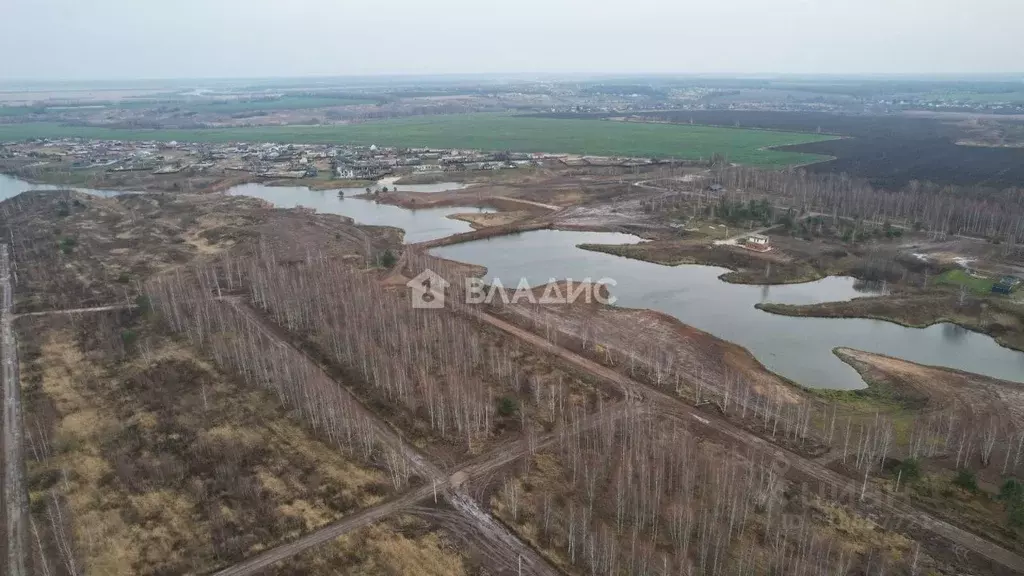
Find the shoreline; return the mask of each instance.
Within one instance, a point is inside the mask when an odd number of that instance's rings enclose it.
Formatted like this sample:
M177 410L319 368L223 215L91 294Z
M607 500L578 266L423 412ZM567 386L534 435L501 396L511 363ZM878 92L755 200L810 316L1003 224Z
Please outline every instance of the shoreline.
M701 253L716 249L706 245L681 246L685 256L674 262L628 254L630 248L644 244L615 245L579 244L577 248L650 263L663 266L676 266L687 265L717 267L729 270L718 276L719 281L738 285L761 286L777 286L799 284L817 281L832 275L824 273L792 275L773 281L749 277L750 272L727 260L729 255L738 256L730 251L720 253L721 258L703 258ZM828 310L824 306L850 305L848 302L801 306L757 303L754 308L765 312L784 316L847 319L866 319L884 321L908 328L922 329L938 324L948 323L990 337L1002 347L1024 353L1024 344L1018 345L1008 341L1003 334L996 335L983 326L944 316L933 317L923 322L913 322L890 314ZM517 221L487 226L453 213L450 218L469 222L474 230L420 243L404 245L405 250L409 248L429 250L433 248L544 229L572 231L623 232L622 226L613 225L584 225L558 224L549 215L531 218L527 216ZM291 181L258 182L268 186L294 186ZM459 198L443 199L435 205L441 206L448 202L461 203ZM810 391L817 390L791 381L795 387ZM876 298L895 300L902 296L881 296ZM401 202L383 202L407 209ZM495 207L477 201L477 207ZM471 266L479 266L471 263L462 263ZM739 257L750 256L742 253Z
M855 299L848 302L828 303L805 305L793 305L774 303L757 303L755 308L764 312L783 316L803 318L846 319L862 319L888 322L902 327L914 329L924 329L937 325L945 324L954 325L971 332L990 337L994 341L1001 347L1011 350L1024 353L1024 343L1018 345L1008 341L1003 334L996 334L991 330L979 325L966 322L945 316L938 316L922 322L914 322L892 315L866 312L840 311L825 309L825 306L847 305L859 299ZM899 295L867 297L860 300L883 298L898 299Z
M675 260L671 260L649 257L645 253L631 254L631 248L643 246L639 244L581 244L576 247L580 249L607 254L657 265L671 267L695 265L728 269L718 277L720 281L731 284L757 286L780 286L809 283L821 280L831 276L851 276L847 274L831 274L819 271L812 273L786 275L779 279L770 280L758 278L749 269L745 269L730 261L729 256L740 258L747 255L731 251L727 248L720 248L705 244L697 244L684 250L684 255ZM705 258L701 252L712 252L716 250L722 250L717 252L722 258Z

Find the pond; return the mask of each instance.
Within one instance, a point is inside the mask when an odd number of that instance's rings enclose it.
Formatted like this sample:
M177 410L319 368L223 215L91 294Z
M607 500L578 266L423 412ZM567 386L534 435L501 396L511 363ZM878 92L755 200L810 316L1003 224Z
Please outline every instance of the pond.
M300 206L315 209L319 212L344 215L353 219L360 224L390 226L405 229L405 243L421 242L473 230L468 223L447 217L452 214L472 212L495 212L490 208L460 207L428 208L411 210L384 204L379 204L371 200L355 198L351 196L365 193L365 189L343 189L344 197L339 196L337 190L311 190L305 187L282 187L257 184L244 184L228 190L229 194L257 197L269 201L278 207L289 208Z
M120 191L96 190L67 186L63 186L44 184L33 184L4 174L0 174L0 200L4 200L15 196L23 192L31 190L57 190L70 189L89 194L106 197L110 197L125 193Z
M617 305L658 310L716 336L745 347L769 369L804 386L851 389L865 386L857 373L831 353L834 347L848 347L884 354L927 365L942 366L1024 383L1024 354L1000 346L992 338L946 323L919 330L877 320L802 318L774 315L753 308L759 302L802 304L844 300L876 293L858 286L853 278L833 277L805 284L770 286L736 285L718 280L726 269L693 265L669 267L576 248L581 243L623 244L642 241L638 237L622 234L541 230L433 249L437 256L487 266L487 279L500 278L505 286L515 286L523 277L536 286L552 279L613 279ZM448 218L449 214L492 210L472 207L454 207L411 210L338 195L336 191L317 191L302 187L271 187L251 183L231 189L230 194L260 197L280 207L303 206L350 217L359 223L400 227L406 230L406 242L421 242L471 230L467 223ZM0 200L27 190L63 188L59 186L35 185L0 175ZM109 196L120 192L79 190ZM364 191L345 189L346 196Z
M469 187L469 184L454 182L444 182L425 184L395 184L401 177L392 177L379 180L374 188L386 187L390 190L397 188L400 192L434 193L457 190L461 190Z
M608 278L616 281L612 290L619 306L654 309L671 315L685 323L746 348L769 369L804 386L847 389L863 388L864 384L857 372L832 354L833 347L847 347L894 356L922 364L948 367L1019 382L1024 381L1024 354L999 346L992 338L947 323L923 329L908 328L879 320L802 318L769 314L753 307L760 302L803 304L844 300L876 293L858 287L854 278L834 277L804 284L767 286L740 285L723 282L717 278L728 270L709 266L689 265L669 267L576 248L581 243L619 244L637 242L640 238L619 234L542 230L437 248L431 252L440 257L487 266L487 280L499 278L504 286L516 286L522 276L535 286L556 279Z

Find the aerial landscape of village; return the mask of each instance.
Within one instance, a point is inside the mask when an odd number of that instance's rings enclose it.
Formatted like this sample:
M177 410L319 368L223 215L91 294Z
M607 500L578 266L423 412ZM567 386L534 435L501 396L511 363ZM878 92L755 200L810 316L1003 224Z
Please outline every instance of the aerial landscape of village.
M987 32L965 32L976 19L950 1L937 0L925 34L910 3L780 1L781 14L742 0L691 9L710 20L747 10L734 31L696 30L669 38L669 23L646 22L633 47L603 40L620 8L598 3L585 15L563 2L527 2L501 25L453 0L432 6L354 7L344 18L364 24L341 40L322 0L219 2L122 10L118 2L13 1L0 25L0 341L3 407L0 417L0 574L12 576L148 575L569 576L998 576L1024 573L1024 74L1017 68L1024 41L1011 27L1024 10L1003 0L979 0L1008 13ZM830 49L782 39L754 24L844 21ZM885 11L890 49L846 57L861 40L853 30ZM480 53L456 48L444 33L473 27ZM22 51L17 47L44 21L60 34ZM664 9L661 20L680 22L683 10L640 0L631 10ZM159 36L174 25L190 31L190 46ZM684 58L680 36L713 52ZM412 33L428 23L438 28L434 40ZM97 34L118 24L121 38Z

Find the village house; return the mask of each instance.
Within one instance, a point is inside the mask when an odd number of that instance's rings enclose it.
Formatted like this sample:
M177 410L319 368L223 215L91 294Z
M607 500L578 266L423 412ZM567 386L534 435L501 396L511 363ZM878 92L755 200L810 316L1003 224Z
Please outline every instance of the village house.
M760 234L752 234L745 239L745 247L752 250L764 252L771 250L770 240L768 236Z

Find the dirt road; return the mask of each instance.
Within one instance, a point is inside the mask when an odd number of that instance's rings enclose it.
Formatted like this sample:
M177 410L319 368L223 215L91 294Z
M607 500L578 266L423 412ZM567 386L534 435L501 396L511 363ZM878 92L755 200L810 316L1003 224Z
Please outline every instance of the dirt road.
M565 431L557 430L531 441L523 439L513 440L496 447L467 464L447 477L404 493L376 506L357 512L294 541L278 546L230 567L214 573L214 576L246 576L257 573L275 563L392 515L408 512L416 513L416 504L434 496L446 498L457 512L458 518L448 524L451 530L474 530L477 541L486 540L489 553L509 567L518 566L521 557L525 574L560 574L544 561L533 555L521 556L518 549L522 544L500 525L461 489L479 478L483 478L532 452L546 448L560 441ZM643 409L630 403L623 402L606 407L575 428L575 433L583 433Z
M384 421L363 405L361 401L344 386L338 382L339 389L347 393L373 425L378 439L404 456L411 466L426 480L427 484L388 503L350 516L303 538L270 550L218 573L236 576L255 573L272 564L400 510L432 494L435 490L447 500L454 509L462 514L477 537L484 537L495 549L503 551L506 561L520 562L524 569L522 573L540 576L556 576L560 573L533 549L508 530L465 494L448 490L452 478L465 479L468 473L449 476L401 437ZM331 378L324 368L307 354L293 345L285 332L236 298L227 297L219 299L224 305L231 306L267 335L304 357L314 369L321 372L325 378ZM491 465L479 467L479 473L484 473L506 463L495 457Z
M51 315L69 315L130 309L136 308L136 305L113 305L87 308L65 309L50 310L25 313L14 315L15 318Z
M724 435L739 444L760 449L790 468L825 485L848 487L856 482L824 467L816 462L779 447L756 435L736 426L724 418L708 412L703 412L673 397L635 381L615 371L558 346L542 337L520 328L482 311L470 309L468 313L479 320L504 331L535 347L555 355L575 366L618 386L629 396L645 398L654 404L658 411L688 418L700 427L706 427L718 435ZM1017 573L1024 573L1024 558L991 542L872 489L867 488L862 499L880 510L916 525L956 545L985 557ZM857 486L853 491L859 495L861 487Z
M501 564L507 567L521 563L523 574L556 575L558 571L496 520L463 490L474 479L483 478L535 450L539 450L556 442L564 432L560 431L534 440L515 440L477 459L447 477L409 446L403 453L417 455L429 483L381 505L352 515L307 536L269 551L217 574L237 576L255 573L269 565L389 515L405 511L436 492L449 502L459 518L453 529L471 531L470 539L487 542L489 553L501 558ZM590 417L574 429L578 433L585 432L622 416L640 400L648 401L650 410L690 422L696 429L705 428L710 433L728 439L736 444L758 449L800 475L827 486L841 488L851 487L859 496L861 487L857 483L815 462L779 447L715 414L701 411L673 397L635 381L615 371L558 346L541 337L479 310L469 308L466 313L531 345L611 383L621 389L626 401ZM872 489L864 491L864 500L876 509L918 526L966 550L974 552L1014 571L1024 573L1024 559L1010 551L899 501L893 500ZM287 345L291 346L286 337L245 305L233 302L236 307ZM387 433L396 436L385 423L381 423ZM405 445L402 439L393 437L390 441Z
M434 487L427 485L405 493L381 504L352 514L336 522L289 543L271 549L230 567L214 573L214 576L245 576L257 573L275 563L293 556L311 548L373 523L387 516L401 512L432 494Z
M546 209L552 212L557 212L561 210L561 207L549 204L523 199L504 196L495 196L494 199L496 199L518 204Z
M5 533L7 541L7 574L11 576L27 576L26 566L28 509L24 483L23 432L20 399L20 387L17 357L17 344L12 324L13 291L8 244L0 244L0 322L0 359L2 363L3 411L3 449L4 459L3 506L5 514Z

